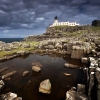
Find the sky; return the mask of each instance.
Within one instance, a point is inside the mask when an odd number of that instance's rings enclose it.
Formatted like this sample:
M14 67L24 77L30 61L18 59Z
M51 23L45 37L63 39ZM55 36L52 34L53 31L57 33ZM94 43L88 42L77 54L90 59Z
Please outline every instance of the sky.
M82 24L80 25L85 25L90 24L91 26L92 21L96 19L100 20L100 0L0 0L0 38L20 38L26 37L32 35L42 34L46 32L46 28L50 26L49 25L53 23L55 15L56 16L57 16L59 21L63 22L67 21L72 22L76 22Z

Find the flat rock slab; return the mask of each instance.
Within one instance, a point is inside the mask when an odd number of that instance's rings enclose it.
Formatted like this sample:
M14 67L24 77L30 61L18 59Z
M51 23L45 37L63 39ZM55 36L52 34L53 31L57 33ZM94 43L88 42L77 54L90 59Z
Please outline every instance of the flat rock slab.
M17 71L14 71L10 72L2 76L2 79L4 79L13 75L17 73Z

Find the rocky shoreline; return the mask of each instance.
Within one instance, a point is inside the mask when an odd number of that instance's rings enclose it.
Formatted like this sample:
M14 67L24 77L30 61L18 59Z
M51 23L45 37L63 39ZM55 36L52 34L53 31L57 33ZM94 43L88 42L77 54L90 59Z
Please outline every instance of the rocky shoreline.
M77 66L66 62L64 66L68 68L79 68L84 70L84 84L77 84L77 89L76 87L72 87L69 91L66 92L66 100L95 100L100 100L100 42L99 38L95 37L94 36L93 38L94 34L86 39L86 41L83 41L79 38L76 39L71 37L69 38L63 37L59 38L55 38L51 39L51 38L47 40L45 39L41 41L32 43L34 41L30 41L26 42L27 41L9 43L5 43L1 41L0 42L0 51L1 53L5 53L6 54L0 57L0 61L3 61L11 59L19 56L23 56L32 53L49 54L57 54L66 55L70 55L72 59L78 59L87 66L83 67ZM1 98L0 100L6 100L4 99L11 100L22 100L22 98L18 97L17 98L17 94L12 93L9 93L5 94L1 94L0 97ZM45 80L47 81L40 84L45 84L46 87L44 87L40 86L43 90L39 90L42 91L44 90L48 92L50 95L50 89L52 84L50 82L49 79ZM35 64L32 68L33 71L39 72L41 69L38 64ZM1 79L0 82L0 90L1 92L5 84L4 83L3 79ZM94 98L93 99L94 93L93 89L95 90L96 97ZM22 75L24 76L30 72L28 72L27 71ZM47 86L49 90L45 90L45 89ZM94 86L95 87L97 88L94 89ZM39 37L34 37L37 38ZM50 86L49 88L48 85ZM12 75L11 73L10 75ZM10 53L11 52L13 53ZM9 99L10 98L12 99Z

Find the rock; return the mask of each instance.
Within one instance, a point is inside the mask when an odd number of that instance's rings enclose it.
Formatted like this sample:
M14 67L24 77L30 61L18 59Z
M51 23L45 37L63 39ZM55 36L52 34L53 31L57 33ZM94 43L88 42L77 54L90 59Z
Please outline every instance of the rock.
M30 44L23 43L22 46L22 47L26 48L30 48Z
M65 67L70 68L79 68L79 66L68 63L65 63Z
M58 49L62 49L62 44L61 44L57 42L55 45L55 48Z
M69 90L68 92L67 90L66 96L66 100L77 100L77 92L73 90Z
M11 80L11 78L9 77L7 78L3 79L7 81Z
M14 98L13 100L22 100L22 97L16 97L18 98Z
M14 71L10 72L2 76L2 79L4 79L13 75L17 73L17 71Z
M45 80L40 83L39 92L47 94L50 94L51 92L51 84L49 79L47 79Z
M97 100L100 100L100 85L97 85Z
M71 74L66 73L62 73L67 76L71 76Z
M18 51L17 54L19 54L23 56L24 55L29 54L29 51Z
M79 47L81 46L73 46L72 49L71 58L78 59L80 59L85 56L84 50L84 46Z
M80 94L85 94L85 85L81 84L77 84L77 92L82 93Z
M5 84L3 80L0 80L0 93L2 89L3 89Z
M33 62L32 65L34 66L43 67L43 65L39 62Z
M36 65L37 66L32 66L32 70L36 72L42 71L41 70L41 68Z
M77 100L88 100L87 96L84 94L77 93Z
M0 69L0 72L2 72L10 68L11 67L13 67L11 66L9 67L7 67Z
M23 74L23 76L25 76L29 74L29 71L24 71Z
M2 94L0 96L0 100L17 100L14 98L17 98L17 94L9 92L10 93ZM19 98L18 100L20 100Z
M82 63L86 63L86 65L89 61L90 60L86 57L82 57L81 60Z
M100 26L100 20L93 20L92 22L92 26L96 26L96 27Z

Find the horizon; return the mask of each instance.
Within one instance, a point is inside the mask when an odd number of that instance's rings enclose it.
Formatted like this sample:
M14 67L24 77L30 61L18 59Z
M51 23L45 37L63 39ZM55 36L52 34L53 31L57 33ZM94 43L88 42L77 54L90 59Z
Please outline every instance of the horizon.
M67 21L72 22L76 22L82 25L91 25L92 21L95 20L100 20L100 12L99 14L100 8L100 1L98 0L79 0L81 1L75 0L54 0L56 1L50 0L46 0L42 1L38 0L31 1L33 0L19 0L15 1L11 0L1 0L0 3L0 38L24 38L31 35L36 35L45 33L48 26L53 23L55 15L56 17L57 15L59 22L65 22Z

